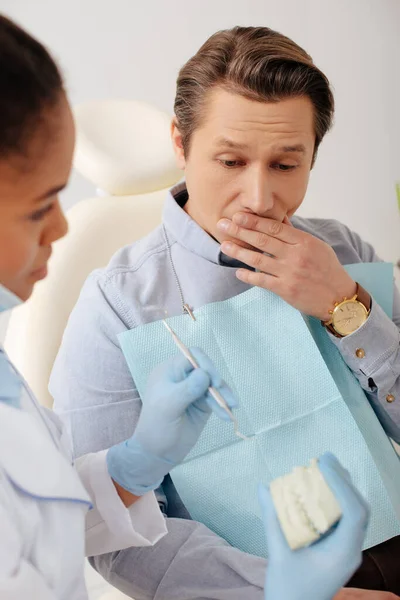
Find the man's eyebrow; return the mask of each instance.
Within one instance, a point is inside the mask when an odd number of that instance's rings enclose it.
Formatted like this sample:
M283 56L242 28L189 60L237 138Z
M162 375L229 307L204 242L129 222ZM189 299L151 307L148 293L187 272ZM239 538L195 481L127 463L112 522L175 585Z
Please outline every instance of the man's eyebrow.
M306 153L306 149L304 145L302 144L299 144L295 145L287 145L276 148L278 152L289 153L302 153L302 154Z
M215 142L217 146L222 147L227 147L233 149L237 149L241 150L248 149L248 145L242 143L236 142L228 138L222 137L218 138L217 138L216 142Z
M56 195L66 188L66 183L60 185L50 189L42 195L40 197L36 198L35 202L42 202L48 198L49 198Z
M216 145L220 147L226 147L231 149L244 150L248 149L248 145L243 143L236 142L228 138L222 137L216 140ZM277 147L276 150L277 152L288 153L297 153L306 154L306 147L302 144L296 144L294 145L286 145Z

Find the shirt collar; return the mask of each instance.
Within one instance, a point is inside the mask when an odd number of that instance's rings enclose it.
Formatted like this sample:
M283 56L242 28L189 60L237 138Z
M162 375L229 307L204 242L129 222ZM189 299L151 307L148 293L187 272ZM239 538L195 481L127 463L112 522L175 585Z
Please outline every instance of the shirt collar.
M204 258L212 263L235 268L242 267L250 268L237 261L223 254L220 249L220 244L214 239L204 230L187 214L183 208L188 199L188 194L185 182L181 182L172 188L168 193L164 207L163 216L163 222L167 229L174 237L178 243L191 252Z
M10 310L18 305L22 304L22 300L2 285L0 283L0 313Z

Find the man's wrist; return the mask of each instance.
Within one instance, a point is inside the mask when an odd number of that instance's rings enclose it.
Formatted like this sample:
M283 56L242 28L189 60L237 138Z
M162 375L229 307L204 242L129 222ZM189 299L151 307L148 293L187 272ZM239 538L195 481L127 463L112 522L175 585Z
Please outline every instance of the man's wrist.
M357 283L351 279L345 284L336 290L335 291L331 301L331 305L324 308L325 312L324 317L321 319L323 323L327 323L332 320L333 311L336 305L346 299L352 298L356 295L357 291Z
M332 334L336 337L342 338L356 332L367 320L369 316L372 302L371 296L360 284L356 283L356 292L350 297L344 297L341 302L336 303L334 310L330 311L330 318L326 321L322 321L322 325Z

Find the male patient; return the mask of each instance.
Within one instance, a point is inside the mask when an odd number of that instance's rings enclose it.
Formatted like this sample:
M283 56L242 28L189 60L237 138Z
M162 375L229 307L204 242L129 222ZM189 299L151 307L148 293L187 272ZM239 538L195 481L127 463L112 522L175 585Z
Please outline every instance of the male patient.
M294 217L303 200L319 145L332 124L334 101L328 81L305 51L286 37L267 28L236 28L215 33L179 72L171 137L179 166L185 173L185 182L172 189L166 199L162 225L145 238L119 251L105 269L98 270L89 277L69 321L49 385L57 410L69 425L76 456L104 449L131 436L142 404L116 337L122 332L160 318L160 306L171 316L182 314L184 304L193 310L211 302L227 300L257 285L273 292L300 311L327 323L327 333L366 393L386 433L400 442L400 339L400 297L396 291L393 322L372 299L367 290L359 288L341 265L379 261L372 247L337 221ZM92 564L109 581L137 600L263 599L265 560L239 551L190 517L168 476L159 492L160 507L166 515L169 534L153 548L132 548L92 559ZM399 538L394 536L365 553L362 566L349 585L383 591L379 593L342 589L338 598L391 598L384 590L400 593ZM350 310L342 326L330 322L330 311L336 302L356 296L365 309L365 320Z

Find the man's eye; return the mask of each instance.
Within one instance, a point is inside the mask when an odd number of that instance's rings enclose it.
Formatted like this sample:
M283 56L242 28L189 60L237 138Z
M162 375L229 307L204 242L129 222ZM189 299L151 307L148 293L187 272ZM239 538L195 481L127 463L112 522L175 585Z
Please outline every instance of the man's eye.
M227 168L233 168L237 167L245 165L244 164L244 162L239 160L225 160L221 159L220 161L223 166Z
M50 205L29 215L29 220L36 222L40 221L52 210L54 205L50 203Z
M285 172L291 171L295 169L296 169L296 165L290 165L282 163L278 163L278 164L273 165L273 169L274 168L277 170Z

